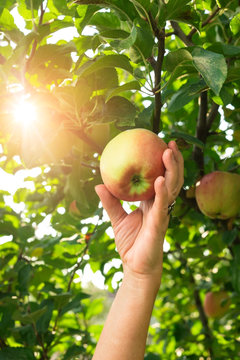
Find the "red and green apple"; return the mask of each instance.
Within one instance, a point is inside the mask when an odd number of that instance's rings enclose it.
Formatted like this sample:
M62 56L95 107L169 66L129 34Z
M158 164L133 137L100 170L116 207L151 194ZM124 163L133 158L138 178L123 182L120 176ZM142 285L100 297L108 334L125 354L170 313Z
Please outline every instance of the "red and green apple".
M101 156L100 163L100 170L103 182L110 192L117 198L128 201L138 201L151 199L154 195L154 181L159 176L163 176L165 172L165 168L162 159L163 152L167 149L166 143L151 130L137 128L124 131L113 138L105 147Z

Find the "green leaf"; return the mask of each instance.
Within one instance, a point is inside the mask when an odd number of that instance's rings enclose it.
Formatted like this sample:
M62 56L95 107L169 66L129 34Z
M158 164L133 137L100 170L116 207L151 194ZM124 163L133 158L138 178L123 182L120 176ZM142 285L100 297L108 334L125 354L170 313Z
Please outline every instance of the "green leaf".
M152 130L152 125L154 110L154 105L153 103L148 107L143 109L138 115L136 119L136 127L145 128L151 130Z
M174 112L180 109L187 104L192 100L197 97L198 97L202 90L203 91L206 87L206 83L202 80L195 81L194 82L190 82L182 86L172 97L169 103L168 108L169 112Z
M92 6L82 5L77 7L77 16L75 20L75 26L77 29L80 35L85 27L89 22L94 13L99 9L97 6Z
M240 66L235 66L237 67L232 67L228 70L228 74L227 78L226 83L232 83L232 82L240 79Z
M176 66L174 70L170 72L170 77L167 81L163 86L163 93L162 91L163 97L163 102L169 89L171 89L171 86L173 82L177 79L181 79L191 77L195 77L197 73L197 72L191 61L187 60L188 61L183 61L178 65Z
M226 44L219 42L218 42L211 44L208 48L207 46L207 50L212 51L216 53L223 54L224 56L231 57L239 56L240 54L240 46L236 46L228 44Z
M204 148L204 143L195 137L189 134L176 131L175 131L171 133L171 138L178 138L183 139L188 143L198 146L200 148Z
M131 50L131 60L135 62L139 61L143 61L142 56L146 59L152 56L153 54L154 39L152 35L152 33L149 27L141 20L140 22L139 20L140 26L137 27L137 38L134 44L134 49ZM135 55L134 57L134 53L135 51Z
M195 48L192 53L193 59L193 64L203 77L209 87L213 90L216 95L218 95L227 76L227 65L224 56L210 51L205 50L201 48Z
M113 67L106 67L95 72L83 79L87 82L87 83L90 88L94 90L109 89L116 87L117 87L118 83L118 75L116 69ZM84 91L84 88L81 90Z
M89 295L85 293L79 293L69 302L63 307L61 311L61 315L63 315L65 313L70 311L78 313L80 311L81 307L81 301L84 299L89 298L90 295Z
M185 6L191 1L189 0L170 0L166 3L167 13L167 20L171 20L181 17L179 16L189 8Z
M0 27L1 31L8 30L6 31L17 29L17 25L16 27L13 16L11 14L8 9L4 8L1 14L0 19Z
M74 16L75 14L75 10L74 8L70 8L67 6L67 2L62 0L53 0L53 3L55 7L59 12L61 14L69 15L70 16Z
M236 292L240 293L240 268L239 261L235 260L232 262L231 269L232 279L232 283L233 287Z
M16 0L2 0L0 4L0 17L2 13L5 8L7 9L11 9L15 4Z
M62 293L55 295L51 297L53 299L54 303L55 310L56 309L60 309L68 304L69 301L72 296L71 293Z
M26 242L29 238L33 237L35 232L32 226L30 225L25 225L23 226L18 228L18 235L20 238L22 242Z
M23 324L31 324L36 322L47 310L47 306L44 307L38 310L31 313L23 314L21 314L17 312L13 314L13 318L15 321L19 321Z
M54 304L52 300L51 299L47 299L42 302L41 306L45 308L46 307L47 307L46 311L39 317L36 323L36 327L38 332L41 333L45 333L47 330L49 326L50 321L52 317L52 313L54 309Z
M230 28L233 34L236 35L240 30L240 13L238 13L238 14L234 16L230 23Z
M98 176L94 176L91 170L81 165L80 161L76 161L74 164L73 169L70 175L68 176L67 181L65 188L65 193L70 195L72 199L76 200L77 207L79 210L79 216L83 218L87 217L92 216L98 207L99 199L94 189L95 185L101 182Z
M127 2L124 0L76 0L76 3L80 4L95 5L100 5L114 9L118 14L120 18L120 19L127 20L133 20L135 19L137 15L136 11L134 7L131 2Z
M71 53L76 51L76 48L74 44L70 42L71 43L60 45L52 44L48 44L40 46L37 50L30 64L29 70L34 73L40 68L44 67L49 68L51 73L56 67L67 69L70 69L72 62ZM49 66L46 67L46 64Z
M177 50L169 52L165 57L164 60L164 69L171 72L178 66L183 62L187 61L192 60L192 56L190 53L190 52L183 48Z
M190 3L190 0L168 0L170 1L163 3L165 2L161 1L160 0L159 23L160 26L164 26L164 25L167 20L172 20L181 22L193 25L194 26L199 26L200 19L197 11L190 5L187 4Z
M31 265L29 264L25 264L27 265L22 266L20 270L18 271L18 275L19 289L21 293L26 294L27 294L28 290L28 286L32 276L33 276L33 269Z
M108 28L112 29L111 30L116 28L120 28L120 24L121 25L119 17L115 14L111 12L98 12L93 15L88 23L89 25L93 25L97 27L98 29L102 30Z
M129 82L116 88L109 90L107 95L106 102L110 100L113 97L123 92L130 90L140 90L140 86L138 81L132 81L130 82Z
M88 307L87 307L86 311L86 315L85 315L88 320L97 315L101 313L103 309L103 299L101 298L91 300L91 299L86 300L89 301Z
M116 45L112 44L112 46L113 46L120 52L121 50L128 49L135 43L137 38L138 32L137 27L136 29L135 23L132 28L132 30L128 37L127 37L124 39L117 42Z
M63 360L70 360L75 359L75 357L84 353L85 353L85 351L84 347L75 345L72 345L72 346L68 348L63 358Z
M123 127L131 127L135 125L136 108L135 107L130 101L125 98L118 96L114 96L107 102L106 107L106 117L111 121L116 121L118 126ZM121 109L121 111L118 110Z
M18 359L25 360L34 360L36 359L31 349L19 347L7 347L0 350L0 360L14 360Z
M50 35L59 30L70 27L73 27L74 25L73 21L66 21L62 20L54 19L54 21L49 23L50 24L43 24L38 27L38 39L42 39L47 36Z
M91 74L96 71L100 70L104 68L112 67L116 68L115 67L123 69L130 73L134 72L133 71L132 66L131 66L128 58L124 55L108 55L104 56L100 56L96 57L93 61L88 62L84 67L79 69L77 72L78 75L81 75L85 77Z

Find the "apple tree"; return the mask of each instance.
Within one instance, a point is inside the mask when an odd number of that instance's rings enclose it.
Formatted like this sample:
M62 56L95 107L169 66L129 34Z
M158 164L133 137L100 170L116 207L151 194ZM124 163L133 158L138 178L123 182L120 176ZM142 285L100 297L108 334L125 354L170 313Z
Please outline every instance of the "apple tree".
M166 143L173 139L177 142L185 161L184 186L177 200L165 241L162 284L155 305L150 326L145 358L149 360L160 359L226 359L237 360L240 356L240 220L239 213L227 218L211 217L201 212L195 197L196 185L204 175L217 171L240 175L240 21L239 0L2 0L0 4L0 184L1 188L0 199L0 360L52 360L91 359L106 316L107 307L121 282L122 268L115 246L110 224L94 190L95 185L101 182L99 162L103 148L118 133L131 128L146 128L161 136ZM225 313L213 318L204 309L205 294L223 292L230 297L215 307L226 308ZM104 277L105 291L84 285L85 269L90 268ZM225 205L229 203L227 188L223 193L220 182L217 194ZM235 208L240 201L240 196L236 189L229 205ZM136 203L124 203L130 211L136 208ZM238 187L238 183L230 181L229 191ZM13 178L17 186L10 187ZM218 200L213 197L213 207Z

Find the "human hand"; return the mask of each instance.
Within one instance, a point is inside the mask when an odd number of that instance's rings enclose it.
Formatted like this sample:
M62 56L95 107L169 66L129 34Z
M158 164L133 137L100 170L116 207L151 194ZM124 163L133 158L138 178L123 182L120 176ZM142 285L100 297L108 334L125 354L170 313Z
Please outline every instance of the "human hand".
M161 278L163 249L163 243L165 234L169 223L168 206L176 199L183 184L183 158L177 147L176 142L172 141L168 144L168 149L165 150L162 158L166 169L164 178L161 176L156 179L154 184L155 192L155 197L150 200L141 202L139 208L129 214L124 210L119 200L112 195L103 184L97 185L95 189L101 201L104 208L107 212L113 227L117 249L123 262L124 273L131 274L131 276L144 277L149 277L159 279Z

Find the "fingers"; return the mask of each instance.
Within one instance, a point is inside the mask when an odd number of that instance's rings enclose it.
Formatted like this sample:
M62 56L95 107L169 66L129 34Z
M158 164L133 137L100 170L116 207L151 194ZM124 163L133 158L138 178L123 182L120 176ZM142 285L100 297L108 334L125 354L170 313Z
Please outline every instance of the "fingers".
M168 199L170 205L175 199L176 199L183 184L184 172L184 164L182 155L178 149L177 145L175 141L171 141L168 145L168 149L164 151L163 157L163 161L166 169L165 174L166 184L168 191Z
M173 151L174 157L178 165L179 173L179 178L180 182L182 182L181 186L183 185L184 181L184 160L182 155L178 148L178 147L175 141L170 141L168 145L169 148Z
M166 181L164 177L160 176L155 180L154 186L155 190L155 196L151 211L151 218L152 220L155 224L157 226L168 223L168 191L166 185Z
M103 207L106 211L107 212L111 222L113 226L121 219L128 215L122 207L120 201L111 194L108 190L105 185L101 184L95 187L95 190L101 201Z

